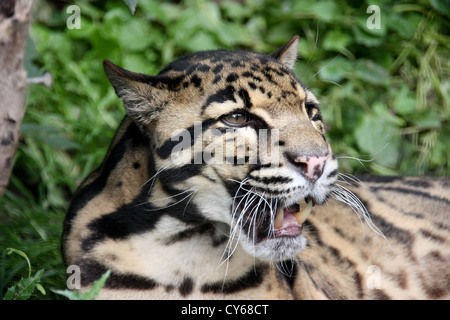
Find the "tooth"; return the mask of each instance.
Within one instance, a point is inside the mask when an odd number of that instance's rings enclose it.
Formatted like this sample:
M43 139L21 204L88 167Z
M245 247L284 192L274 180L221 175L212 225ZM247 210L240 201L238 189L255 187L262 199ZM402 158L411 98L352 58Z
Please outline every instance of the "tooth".
M284 207L283 209L282 207L278 209L276 215L274 222L274 229L281 229L283 225L284 217Z
M302 210L294 214L299 224L303 224L309 216L310 215L313 204L313 200L311 199L309 199L306 207Z
M304 201L307 203L310 201L312 201L312 205L314 208L315 204L315 203L313 199L311 199L313 198L309 196L305 198L304 197Z

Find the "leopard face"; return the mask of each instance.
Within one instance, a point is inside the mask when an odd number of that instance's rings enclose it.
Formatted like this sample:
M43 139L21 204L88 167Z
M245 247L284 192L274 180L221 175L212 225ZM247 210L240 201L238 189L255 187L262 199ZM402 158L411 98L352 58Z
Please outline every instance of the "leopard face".
M154 163L154 174L147 179L152 186L147 199L153 206L175 211L170 214L172 220L159 226L162 232L176 232L176 224L211 224L227 243L223 258L230 258L238 246L261 260L283 260L294 256L303 250L307 242L302 233L302 226L314 204L323 204L329 196L337 179L337 162L326 138L317 98L297 79L292 70L296 59L298 37L294 37L291 41L271 55L242 51L215 50L191 54L167 66L156 77L130 72L107 62L103 65L118 95L123 100L127 114L149 140L149 147ZM178 204L182 202L197 209L188 213Z

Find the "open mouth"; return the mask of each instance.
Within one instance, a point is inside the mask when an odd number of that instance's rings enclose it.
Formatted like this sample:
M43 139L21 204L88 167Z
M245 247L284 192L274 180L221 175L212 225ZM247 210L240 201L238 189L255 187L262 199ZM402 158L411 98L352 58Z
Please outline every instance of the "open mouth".
M277 208L275 217L274 222L274 237L295 237L301 234L302 229L302 225L310 215L314 203L311 198L305 198L306 205L302 210L298 203L287 207L283 207Z
M314 201L311 197L307 197L301 205L297 203L288 206L280 205L276 200L274 205L272 205L273 201L265 201L265 205L258 204L242 205L239 207L242 221L241 227L252 233L253 240L257 242L264 240L279 238L293 238L299 236L302 232L302 226L309 216L314 205Z

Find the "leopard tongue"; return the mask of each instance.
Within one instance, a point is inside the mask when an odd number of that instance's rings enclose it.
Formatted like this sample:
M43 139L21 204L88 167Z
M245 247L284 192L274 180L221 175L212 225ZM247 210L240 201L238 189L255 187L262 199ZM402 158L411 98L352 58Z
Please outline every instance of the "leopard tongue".
M310 215L313 204L313 200L309 199L305 208L297 212L291 214L295 217L295 218L299 224L303 224L309 216ZM278 208L276 216L274 222L274 228L277 229L281 229L283 226L285 218L285 208Z

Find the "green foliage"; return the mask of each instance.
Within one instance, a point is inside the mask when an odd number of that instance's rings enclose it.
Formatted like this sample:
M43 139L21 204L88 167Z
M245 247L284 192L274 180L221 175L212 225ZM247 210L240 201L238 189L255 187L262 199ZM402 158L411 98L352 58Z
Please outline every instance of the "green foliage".
M22 278L16 283L12 287L8 288L8 289L5 295L4 300L28 300L37 288L41 293L41 294L45 295L45 290L40 283L43 272L42 268L41 270L37 271L33 277L26 278Z
M296 74L321 99L323 118L327 124L328 136L339 159L342 173L362 173L418 175L422 174L446 176L450 173L449 78L449 8L445 0L421 1L411 3L382 0L361 2L349 1L266 0L222 1L191 0L177 1L147 0L138 1L88 0L72 1L81 8L81 29L67 29L66 22L69 15L59 2L36 0L25 65L31 77L50 72L53 78L53 86L49 88L39 85L29 86L26 114L22 127L22 135L9 188L0 201L0 243L26 252L33 265L39 266L34 283L41 283L44 288L61 289L66 285L59 241L68 201L81 180L100 163L124 112L102 70L102 59L108 59L123 67L137 72L155 74L168 63L187 52L219 48L238 48L270 53L298 33L301 38ZM23 278L24 261L2 254L0 273L0 298L5 297L5 290ZM367 29L367 7L374 4L380 7L381 29ZM37 290L30 298L60 298L48 289L45 297ZM366 159L363 166L352 158ZM134 14L129 11L137 4Z
M43 197L41 198L33 194L45 191L31 190L19 181L17 177L13 176L10 189L14 189L14 192L7 190L4 196L0 198L0 299L17 298L17 295L7 296L8 290L30 299L50 299L55 298L49 289L65 287L65 269L63 265L60 250L60 242L62 226L62 220L64 211L56 209L49 205L49 200ZM16 253L22 252L24 254L8 254L7 247L16 248L12 251ZM37 289L32 291L30 296L28 290ZM40 291L40 286L46 290ZM21 293L27 292L26 297ZM32 181L24 181L30 183Z
M26 254L22 251L12 248L7 248L8 254L15 253L21 256L27 260L29 270L27 278L22 278L18 281L12 286L8 288L4 298L6 300L28 300L36 289L42 294L44 295L46 294L45 290L40 283L43 272L43 270L37 271L35 275L31 277L31 264Z

